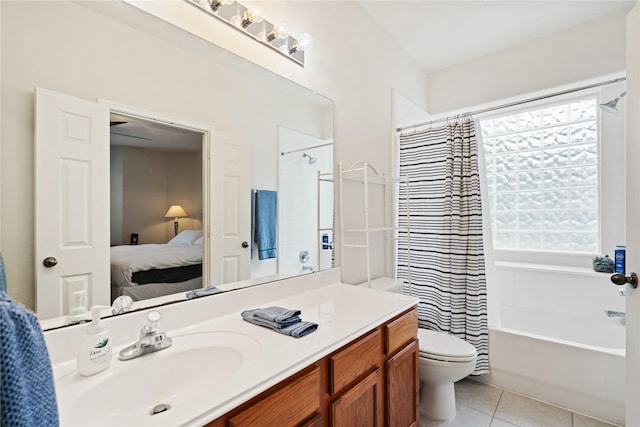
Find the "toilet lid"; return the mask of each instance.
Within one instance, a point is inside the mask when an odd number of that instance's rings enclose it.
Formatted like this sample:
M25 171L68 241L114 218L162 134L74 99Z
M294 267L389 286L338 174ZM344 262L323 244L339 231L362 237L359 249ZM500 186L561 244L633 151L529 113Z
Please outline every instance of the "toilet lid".
M419 347L419 356L438 360L463 362L472 360L476 358L477 354L475 347L467 342L463 340L448 334L424 329L418 329Z

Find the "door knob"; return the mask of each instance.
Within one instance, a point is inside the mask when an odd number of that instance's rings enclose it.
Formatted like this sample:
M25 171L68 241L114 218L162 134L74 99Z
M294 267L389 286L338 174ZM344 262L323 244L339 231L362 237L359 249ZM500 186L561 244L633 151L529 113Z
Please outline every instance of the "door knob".
M636 288L638 285L638 276L633 271L629 276L625 276L625 275L621 273L613 274L610 279L614 284L619 285L623 285L628 283L632 288Z
M47 257L42 262L45 267L49 268L53 267L57 265L57 259L54 257Z
M241 245L243 249L244 248L248 248L249 246L248 242L247 241L243 241Z

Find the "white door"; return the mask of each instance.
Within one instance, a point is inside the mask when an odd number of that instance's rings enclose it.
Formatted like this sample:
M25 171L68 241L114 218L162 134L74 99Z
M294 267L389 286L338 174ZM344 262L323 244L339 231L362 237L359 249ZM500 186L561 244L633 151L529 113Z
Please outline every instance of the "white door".
M211 281L214 285L250 279L250 253L252 245L251 227L250 174L251 169L250 146L248 142L237 135L224 132L215 132L213 136L210 161L212 182L211 181L212 193L217 197L211 197L210 205L211 213L211 252L212 256L210 266Z
M110 305L109 266L109 227L104 226L109 223L109 109L98 104L37 87L36 92L35 166L36 212L35 246L36 278L36 308L39 319L43 319L66 315L70 309L79 304L87 307L98 304Z
M627 272L635 271L640 274L640 222L638 218L640 211L640 180L637 170L637 164L640 157L640 94L640 6L635 6L627 17L626 56L627 79L626 132L626 224ZM626 427L640 427L640 288L635 289L627 285L625 289L627 294L626 301Z
M640 122L638 118L640 114L640 6L636 6L627 16L627 44L626 48L627 86L627 109L626 124L627 132L626 139L627 143L626 162L626 234L625 238L627 247L627 271L640 273L640 222L638 218L640 211L640 181L637 170L637 163L640 158ZM626 285L627 338L626 376L627 382L626 417L626 426L631 427L640 427L640 288L635 289Z

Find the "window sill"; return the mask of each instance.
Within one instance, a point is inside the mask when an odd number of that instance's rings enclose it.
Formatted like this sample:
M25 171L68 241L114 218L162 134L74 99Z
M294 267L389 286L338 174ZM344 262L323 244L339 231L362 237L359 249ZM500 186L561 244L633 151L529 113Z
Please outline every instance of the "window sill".
M500 268L519 270L523 270L538 271L556 273L562 273L595 277L603 277L612 273L607 273L595 272L593 269L584 267L564 266L541 264L514 262L495 261L495 267Z

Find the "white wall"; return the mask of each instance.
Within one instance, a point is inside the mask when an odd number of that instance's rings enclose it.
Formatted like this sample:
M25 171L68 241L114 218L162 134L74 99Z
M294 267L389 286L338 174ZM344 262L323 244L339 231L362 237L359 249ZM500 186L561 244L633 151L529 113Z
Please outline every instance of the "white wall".
M153 148L111 146L111 153L111 245L129 245L131 232L139 234L139 244L165 243L174 237L173 218L164 218L165 214L170 205L181 205L189 215L184 218L179 218L179 231L187 229L202 229L202 158L200 152L158 150Z
M538 39L429 74L428 79L429 113L434 114L443 113L523 95L598 77L611 73L619 72L625 70L625 13L618 13L607 17Z

